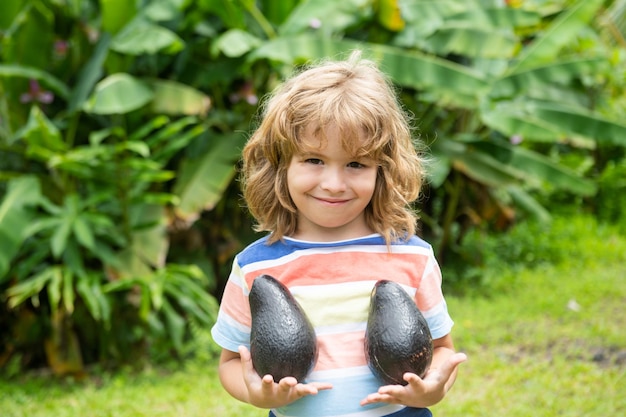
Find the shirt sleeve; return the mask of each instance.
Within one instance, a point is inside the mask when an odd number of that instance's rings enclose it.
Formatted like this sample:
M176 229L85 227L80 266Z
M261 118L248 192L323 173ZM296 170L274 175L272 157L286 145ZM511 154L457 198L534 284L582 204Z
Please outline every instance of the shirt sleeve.
M236 352L241 345L250 348L250 337L251 317L248 298L249 292L237 259L235 258L232 269L223 294L218 315L217 320L211 330L212 338L221 348Z
M433 254L431 253L426 267L421 278L420 283L415 295L417 305L427 322L429 326L433 339L438 339L450 333L454 323L448 312L447 305L442 290L442 276L440 268Z

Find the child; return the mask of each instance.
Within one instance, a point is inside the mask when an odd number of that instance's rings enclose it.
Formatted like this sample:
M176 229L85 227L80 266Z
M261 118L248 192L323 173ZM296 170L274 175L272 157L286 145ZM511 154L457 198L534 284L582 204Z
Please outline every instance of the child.
M450 333L452 325L441 290L441 274L430 245L415 236L416 216L409 206L419 195L423 177L423 161L415 150L408 117L399 104L391 83L371 61L362 59L358 50L346 61L328 62L306 69L284 83L265 104L262 122L243 149L243 175L244 197L260 231L270 232L237 255L222 299L218 320L212 331L214 340L223 348L218 369L222 385L234 397L257 407L271 409L270 416L430 416L429 407L443 399L455 380L457 365L467 359L463 353L455 353ZM316 329L319 353L315 367L304 382L288 376L275 384L271 375L260 376L254 371L249 350L251 320L248 297L253 280L261 274L271 275L286 285L304 309ZM405 374L406 385L381 386L366 364L363 344L371 291L379 279L395 280L411 293L428 322L433 337L434 353L431 369L423 379L412 373Z

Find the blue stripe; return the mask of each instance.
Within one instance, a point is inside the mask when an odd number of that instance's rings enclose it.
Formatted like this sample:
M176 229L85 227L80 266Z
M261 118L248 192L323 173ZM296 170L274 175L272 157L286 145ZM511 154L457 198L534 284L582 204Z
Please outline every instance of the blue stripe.
M220 347L237 353L239 346L243 345L250 348L249 339L250 341L250 333L245 333L232 326L227 325L224 320L218 320L212 328L211 333L213 339Z
M375 245L386 246L385 241L379 234L366 237L337 242L304 242L286 238L281 242L277 242L271 245L267 245L268 236L262 238L252 243L237 255L237 261L241 267L255 262L277 259L297 251L316 248L335 248L344 246L359 245ZM403 246L407 245L428 248L432 247L427 242L416 236L412 236L408 241L402 241L394 242L393 245Z
M277 411L290 416L298 417L319 416L317 417L332 416L354 413L386 406L386 404L374 404L364 407L360 405L360 401L370 394L376 392L380 386L380 382L371 374L364 374L355 376L320 380L317 382L329 382L333 385L333 389L320 391L317 395L305 397ZM307 380L307 382L315 382L315 380Z

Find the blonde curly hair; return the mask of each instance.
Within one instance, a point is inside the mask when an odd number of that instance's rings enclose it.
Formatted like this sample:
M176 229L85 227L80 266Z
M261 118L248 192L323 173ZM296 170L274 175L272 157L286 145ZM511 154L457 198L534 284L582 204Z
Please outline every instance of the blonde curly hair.
M365 210L365 221L370 228L384 237L388 245L395 239L407 239L416 232L417 215L409 204L419 197L424 178L424 159L416 149L411 126L411 118L401 105L391 82L373 61L362 58L360 51L354 51L346 61L325 61L306 67L283 83L264 103L261 109L261 121L243 149L241 178L244 198L248 208L257 222L256 231L270 231L269 244L295 233L297 225L297 210L288 192L287 170L293 155L305 150L301 134L312 127L315 134L323 134L325 126L336 126L344 148L356 156L372 158L379 165L373 198Z

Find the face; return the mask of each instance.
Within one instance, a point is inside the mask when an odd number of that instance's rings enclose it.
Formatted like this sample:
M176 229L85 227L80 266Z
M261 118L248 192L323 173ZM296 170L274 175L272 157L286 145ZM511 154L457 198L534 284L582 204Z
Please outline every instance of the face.
M305 133L304 140L311 150L305 153L293 155L287 173L288 190L297 210L297 231L292 237L303 240L316 241L335 241L365 236L374 232L366 225L364 211L374 194L377 172L377 166L374 160L362 157L356 158L342 147L337 128L330 128L326 131L327 139L321 148L321 141L310 132Z

